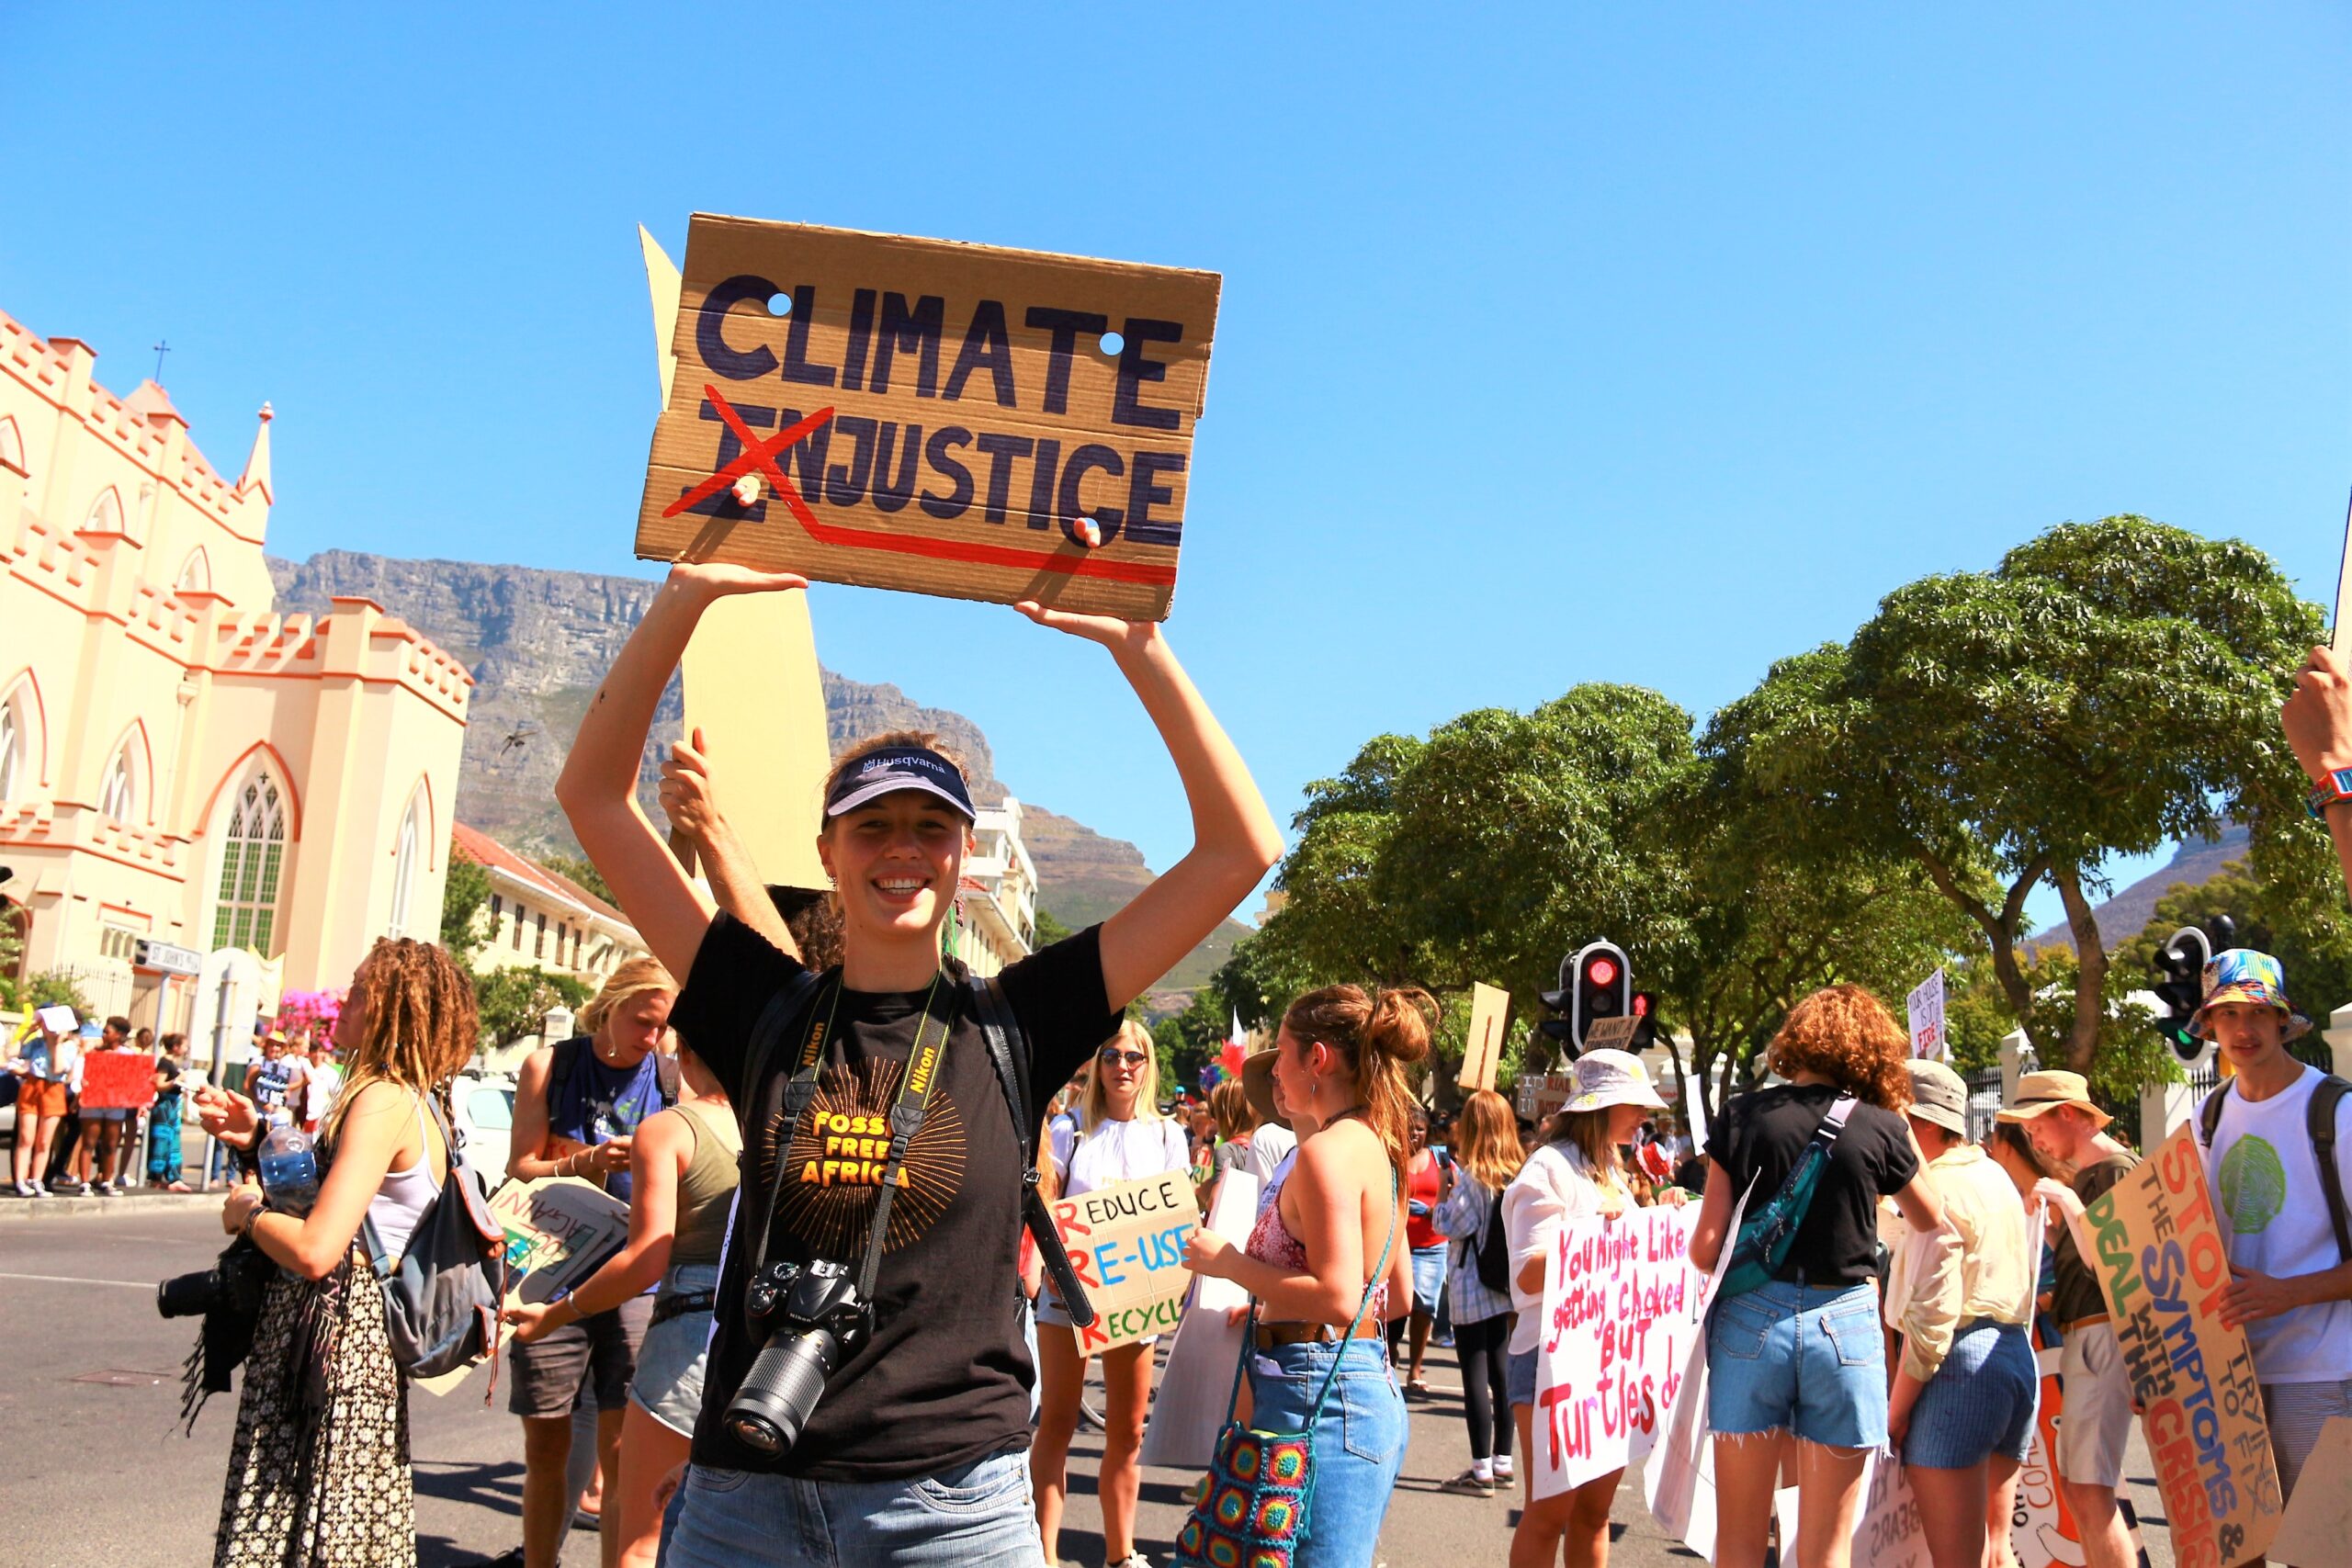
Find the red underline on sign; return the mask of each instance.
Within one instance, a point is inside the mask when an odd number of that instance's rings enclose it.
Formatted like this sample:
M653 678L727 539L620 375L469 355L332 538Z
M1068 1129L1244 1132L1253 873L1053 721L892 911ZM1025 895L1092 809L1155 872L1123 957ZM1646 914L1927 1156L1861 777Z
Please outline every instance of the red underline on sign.
M705 395L745 449L734 462L686 492L662 513L672 517L734 483L741 476L755 469L763 472L806 533L816 542L832 546L1060 575L1170 587L1176 580L1173 565L1109 560L1095 557L866 531L820 522L777 461L777 455L821 427L834 416L831 407L818 411L770 437L755 434L713 385L706 385Z

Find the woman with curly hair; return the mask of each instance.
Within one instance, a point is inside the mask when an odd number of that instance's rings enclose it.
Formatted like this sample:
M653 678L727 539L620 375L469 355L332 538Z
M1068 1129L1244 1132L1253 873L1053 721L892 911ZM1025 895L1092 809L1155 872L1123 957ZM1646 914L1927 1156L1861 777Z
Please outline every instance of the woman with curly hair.
M1717 1300L1707 1337L1709 1422L1713 1431L1717 1500L1716 1561L1724 1568L1757 1568L1764 1560L1772 1500L1789 1438L1793 1438L1801 1516L1793 1559L1807 1568L1846 1568L1866 1459L1888 1441L1888 1383L1876 1296L1877 1201L1890 1195L1915 1228L1935 1230L1944 1220L1903 1112L1911 1100L1907 1033L1868 990L1849 983L1820 989L1798 1002L1770 1047L1769 1067L1787 1081L1732 1099L1708 1144L1711 1168L1689 1256L1695 1266L1709 1270L1730 1242L1733 1208L1745 1195L1751 1220L1779 1195L1810 1145L1825 1137L1828 1150L1783 1262L1761 1287Z

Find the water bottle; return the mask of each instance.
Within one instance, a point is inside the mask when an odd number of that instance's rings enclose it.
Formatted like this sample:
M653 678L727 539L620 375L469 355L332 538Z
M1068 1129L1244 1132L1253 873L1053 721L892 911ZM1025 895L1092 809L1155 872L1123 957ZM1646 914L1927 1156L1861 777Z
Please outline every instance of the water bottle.
M259 1145L258 1160L261 1181L271 1211L297 1215L308 1214L319 1190L319 1171L311 1138L295 1126L281 1125L273 1127Z

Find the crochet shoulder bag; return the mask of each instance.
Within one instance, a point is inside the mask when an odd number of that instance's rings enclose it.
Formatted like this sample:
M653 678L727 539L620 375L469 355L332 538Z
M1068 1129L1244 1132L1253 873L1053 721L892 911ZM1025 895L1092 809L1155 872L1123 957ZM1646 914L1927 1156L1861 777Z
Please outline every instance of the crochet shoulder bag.
M1314 1434L1340 1370L1343 1355L1335 1353L1303 1431L1278 1433L1247 1427L1234 1418L1242 1381L1254 1345L1257 1311L1254 1300L1242 1339L1227 1419L1219 1433L1209 1469L1196 1487L1190 1514L1178 1536L1174 1568L1292 1568L1298 1548L1307 1535L1316 1481ZM1392 1170L1392 1213L1379 1261L1368 1280L1340 1351L1352 1340L1379 1283L1385 1279L1395 1237L1397 1186Z

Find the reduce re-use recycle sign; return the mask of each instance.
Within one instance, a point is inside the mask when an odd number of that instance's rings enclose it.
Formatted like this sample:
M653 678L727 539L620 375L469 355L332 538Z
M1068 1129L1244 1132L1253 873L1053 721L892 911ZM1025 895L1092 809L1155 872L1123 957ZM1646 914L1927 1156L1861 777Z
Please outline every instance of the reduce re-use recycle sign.
M720 559L828 581L1154 620L1167 617L1176 580L1194 424L1202 410L1221 279L1210 273L699 214L692 219L676 324L671 401L656 425L635 545L639 558Z

